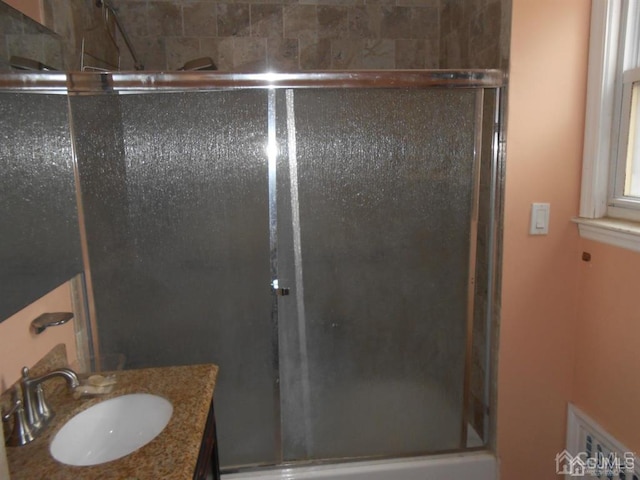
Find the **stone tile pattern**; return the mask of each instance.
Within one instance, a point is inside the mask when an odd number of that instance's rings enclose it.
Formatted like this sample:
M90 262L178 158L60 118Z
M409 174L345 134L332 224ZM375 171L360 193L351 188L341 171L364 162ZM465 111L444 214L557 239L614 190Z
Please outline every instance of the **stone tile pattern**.
M0 33L2 37L0 44L0 71L11 71L9 58L14 55L32 59L60 71L79 70L84 66L91 66L102 69L118 70L118 47L110 40L109 31L113 34L115 28L112 20L107 25L103 18L103 11L95 6L95 2L88 0L43 0L44 26L0 1Z
M59 35L63 43L63 62L65 71L82 69L91 70L97 69L115 70L119 69L119 61L118 46L111 39L115 32L115 26L112 18L109 22L105 22L104 11L96 5L95 0L42 0L44 24Z
M64 69L62 38L28 17L4 3L0 1L0 71L11 71L10 62L10 56L18 56L31 59L56 69Z
M177 70L189 60L200 57L211 57L220 71L241 72L388 69L461 68L500 67L502 22L502 4L509 0L227 0L113 0L118 15L146 69L154 71ZM133 63L122 45L123 55L122 69L132 69Z
M510 2L506 1L486 0L441 0L440 7L440 68L502 68L506 67L508 47L508 24L510 20Z

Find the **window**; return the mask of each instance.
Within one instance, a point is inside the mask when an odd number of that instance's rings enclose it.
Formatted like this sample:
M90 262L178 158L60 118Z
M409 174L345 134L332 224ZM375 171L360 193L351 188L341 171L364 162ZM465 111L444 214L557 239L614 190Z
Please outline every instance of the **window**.
M640 127L638 103L638 97L640 93L640 68L623 72L622 95L619 142L617 155L615 160L614 185L611 204L625 207L625 201L628 208L637 209L640 199L640 138L639 131Z
M628 129L629 133L627 146L628 150L625 157L626 167L623 195L636 199L640 198L640 121L638 117L640 114L640 110L638 106L638 99L640 95L640 70L636 69L628 74L629 80L624 83L628 84L629 96L631 96L629 122Z
M579 224L581 236L640 251L640 6L638 0L592 0L592 8L587 109L585 132L583 175L580 216L575 221Z

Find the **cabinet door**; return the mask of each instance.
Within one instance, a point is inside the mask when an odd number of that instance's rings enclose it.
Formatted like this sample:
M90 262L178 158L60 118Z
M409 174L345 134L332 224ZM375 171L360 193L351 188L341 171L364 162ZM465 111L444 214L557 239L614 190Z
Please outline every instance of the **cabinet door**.
M213 401L208 414L197 464L194 475L194 480L220 480L220 476L215 416Z

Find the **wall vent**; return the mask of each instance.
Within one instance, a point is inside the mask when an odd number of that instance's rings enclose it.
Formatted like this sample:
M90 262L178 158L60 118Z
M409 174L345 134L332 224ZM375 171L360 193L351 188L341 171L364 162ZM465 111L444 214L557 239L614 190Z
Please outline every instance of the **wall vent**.
M574 480L578 478L608 480L640 480L640 458L574 405L569 404L568 411L566 450L556 455L556 472L564 475L566 480Z

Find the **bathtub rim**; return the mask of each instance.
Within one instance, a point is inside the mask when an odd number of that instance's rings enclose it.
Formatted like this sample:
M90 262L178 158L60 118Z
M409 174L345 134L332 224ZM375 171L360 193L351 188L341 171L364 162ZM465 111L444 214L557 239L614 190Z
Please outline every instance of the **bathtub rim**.
M269 466L259 465L247 467L231 468L226 471L221 471L221 480L289 480L311 478L315 478L319 475L335 472L344 475L361 475L369 472L392 471L418 469L429 467L435 468L453 465L465 465L477 463L491 464L496 473L498 465L497 457L494 452L483 447L454 451L432 454L382 458L365 460L357 459L324 460L315 462L300 462Z

